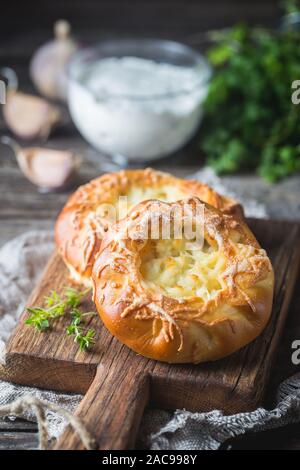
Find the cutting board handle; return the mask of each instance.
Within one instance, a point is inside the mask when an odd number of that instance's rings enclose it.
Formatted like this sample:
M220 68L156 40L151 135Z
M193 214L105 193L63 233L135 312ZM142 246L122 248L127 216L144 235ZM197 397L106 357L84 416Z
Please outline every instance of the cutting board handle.
M126 367L126 363L112 371L109 367L105 367L100 364L97 369L96 375L88 391L76 410L75 415L82 419L87 429L95 439L96 443L96 449L103 450L121 450L133 448L138 430L144 410L149 398L149 376L147 372L134 367ZM84 447L76 432L69 425L54 446L54 450L82 450Z

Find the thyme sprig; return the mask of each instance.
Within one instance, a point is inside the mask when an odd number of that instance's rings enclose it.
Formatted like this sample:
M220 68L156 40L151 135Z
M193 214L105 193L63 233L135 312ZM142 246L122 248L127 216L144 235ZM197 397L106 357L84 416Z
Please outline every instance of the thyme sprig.
M71 323L66 330L68 335L74 335L74 342L77 342L79 344L80 350L84 350L88 348L94 344L94 339L95 333L93 329L88 329L86 333L80 325L84 316L95 315L95 312L87 312L82 314L76 307L70 312L73 318Z
M25 324L33 326L39 331L43 331L50 327L51 320L54 320L66 314L70 314L72 316L72 320L66 331L68 335L75 335L74 341L78 343L81 351L87 349L94 343L95 330L89 329L85 332L81 325L83 317L94 314L96 312L81 312L78 308L83 299L90 290L90 289L79 291L72 287L65 287L63 295L59 295L57 291L53 290L50 294L44 298L44 307L30 307L26 309L31 315L26 319Z

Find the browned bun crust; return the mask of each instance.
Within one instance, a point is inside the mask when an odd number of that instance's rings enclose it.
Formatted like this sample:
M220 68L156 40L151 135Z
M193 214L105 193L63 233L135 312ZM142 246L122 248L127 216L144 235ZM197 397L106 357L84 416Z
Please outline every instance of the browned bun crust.
M55 238L57 246L75 281L90 284L90 276L96 253L98 253L103 235L110 226L111 222L106 215L98 211L101 205L115 205L119 197L130 194L132 206L146 199L162 199L169 202L194 195L224 212L241 216L243 212L241 206L235 200L220 195L208 186L195 180L185 180L177 178L167 173L159 172L149 168L142 170L130 170L107 174L97 178L85 185L78 188L76 192L71 196L58 217L55 227Z
M219 359L241 348L259 335L269 320L272 305L274 282L273 270L269 259L245 223L240 219L227 215L209 205L204 203L204 244L202 250L191 253L179 250L175 255L169 248L175 241L150 241L140 236L132 236L127 233L134 220L135 233L139 233L141 227L155 205L161 217L173 217L167 209L189 203L192 210L201 202L196 197L189 200L169 204L157 201L145 201L134 207L126 217L113 226L103 239L100 252L95 262L92 275L94 290L94 300L101 319L112 334L137 353L156 360L172 363L196 363ZM190 264L182 274L177 266L184 266L187 258ZM160 271L156 269L160 264L164 268Z

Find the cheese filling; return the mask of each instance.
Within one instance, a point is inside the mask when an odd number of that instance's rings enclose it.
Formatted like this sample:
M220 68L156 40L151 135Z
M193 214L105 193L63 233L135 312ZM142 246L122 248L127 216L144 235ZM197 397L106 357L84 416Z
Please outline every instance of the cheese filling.
M170 185L166 185L159 187L150 187L146 188L141 186L136 185L129 188L127 192L118 199L115 203L117 210L117 215L118 219L125 217L130 209L141 202L151 199L159 200L165 202L174 202L183 199L187 197L186 193L185 193L178 188Z
M198 297L205 301L212 299L222 290L227 287L226 286L223 274L226 269L226 258L220 251L215 249L205 242L203 247L196 247L190 250L190 243L184 239L171 239L167 240L149 240L141 252L141 260L140 271L146 285L149 289L157 292L157 288L165 295L175 298L181 298Z

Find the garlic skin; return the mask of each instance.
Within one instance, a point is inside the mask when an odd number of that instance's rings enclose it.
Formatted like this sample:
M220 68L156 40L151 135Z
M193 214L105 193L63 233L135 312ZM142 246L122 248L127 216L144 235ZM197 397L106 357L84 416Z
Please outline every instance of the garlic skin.
M23 148L18 154L17 158L20 168L26 177L43 191L55 191L64 189L72 182L79 164L79 160L72 152L68 151L56 150L45 148L32 147L34 148Z
M3 107L3 116L8 127L15 135L24 140L39 139L46 140L51 132L54 126L58 124L62 118L60 110L56 107L39 97L8 89L5 105Z
M74 183L76 176L82 160L79 156L71 151L65 150L60 150L38 147L22 147L15 141L9 137L4 136L0 139L2 143L9 146L13 151L20 169L27 179L32 183L38 187L39 191L44 192L55 192L67 189Z
M54 26L54 39L46 43L36 50L32 58L30 65L30 74L33 82L39 92L44 96L48 98L65 102L67 101L67 88L68 84L67 75L67 66L72 56L78 48L77 44L70 35L71 26L66 20L58 20Z

